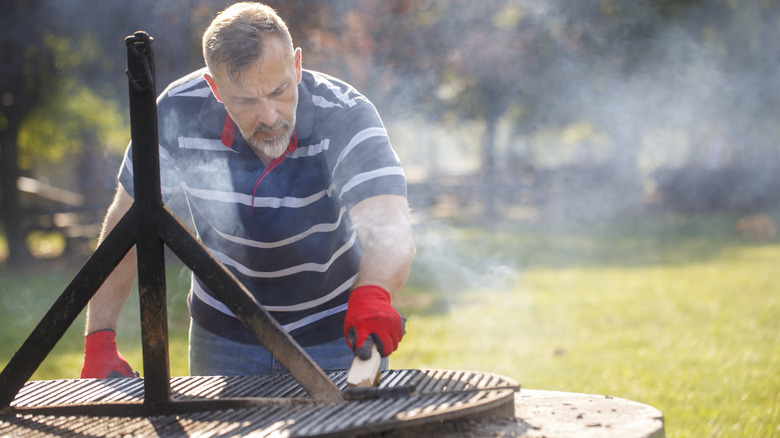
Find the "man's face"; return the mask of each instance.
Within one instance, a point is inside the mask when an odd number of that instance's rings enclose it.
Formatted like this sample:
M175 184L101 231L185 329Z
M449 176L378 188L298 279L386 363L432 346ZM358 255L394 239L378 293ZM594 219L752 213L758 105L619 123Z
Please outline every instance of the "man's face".
M244 71L240 84L231 80L224 66L206 77L217 99L224 103L226 110L237 126L243 137L261 159L272 159L283 155L287 148L295 127L298 98L297 85L301 79L301 53L299 48L291 55L288 48L277 38L266 39L262 58Z

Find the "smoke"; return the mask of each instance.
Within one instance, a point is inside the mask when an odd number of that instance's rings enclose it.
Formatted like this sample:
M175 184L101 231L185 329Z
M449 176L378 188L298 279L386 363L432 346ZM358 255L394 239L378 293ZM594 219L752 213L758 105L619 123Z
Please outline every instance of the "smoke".
M517 2L506 3L522 7L521 21L535 37L527 53L550 57L548 62L533 64L512 45L501 54L510 61L508 72L515 77L519 96L503 115L496 135L497 171L514 193L501 199L499 211L505 221L564 222L571 223L633 218L659 207L668 210L723 212L737 216L763 209L772 212L780 209L777 108L780 101L780 52L778 48L780 8L770 3L692 2L672 11L653 8L653 2ZM410 177L413 210L417 211L415 272L409 286L437 290L448 304L455 293L470 290L501 290L520 280L524 261L511 255L491 252L491 245L468 236L469 230L447 225L436 216L443 202L459 195L461 204L444 217L464 222L472 212L480 222L486 219L464 193L480 180L468 176L478 175L484 138L484 119L422 122L402 110L393 111L387 127ZM456 96L468 83L445 83L445 88L428 88L432 79L428 71L416 89L412 84L399 99L409 99L409 94L440 92L441 97ZM485 26L483 21L452 23L465 36L470 26ZM429 192L449 184L451 189L432 202ZM595 232L608 234L608 226L600 226ZM532 212L521 217L511 215L513 211Z
M715 0L677 3L589 1L581 2L506 2L500 12L505 13L513 7L521 12L502 15L502 23L525 29L513 36L526 41L492 39L504 43L501 62L490 63L488 58L461 56L463 62L480 62L502 70L508 79L502 82L502 94L512 96L503 113L496 137L497 171L508 185L542 198L561 219L612 218L643 209L649 199L665 200L664 208L683 209L694 199L704 199L696 209L726 211L739 214L758 209L776 209L780 199L766 195L777 190L776 174L780 167L780 154L777 147L780 131L775 121L780 98L779 51L777 47L779 7L768 2L735 5ZM405 164L420 174L419 168L433 169L441 175L452 175L483 161L484 125L465 133L440 134L432 141L405 141L404 136L392 138ZM470 29L486 25L484 17L473 11L452 25L466 41ZM464 99L470 94L453 92L469 86L468 82L452 83L444 81L442 96L456 95L458 107L478 104ZM443 131L466 126L468 121L448 122L445 117ZM462 147L454 154L445 152L462 143L472 144L465 159ZM535 180L529 188L517 181L518 177ZM420 149L437 151L426 154Z
M472 233L467 229L447 225L441 222L430 222L416 227L414 231L414 238L417 248L417 253L414 260L415 272L410 281L410 287L436 291L438 298L448 306L455 302L458 294L470 291L491 290L495 291L509 290L518 277L518 270L511 258L504 254L494 252L496 247L495 242L484 240L479 232Z

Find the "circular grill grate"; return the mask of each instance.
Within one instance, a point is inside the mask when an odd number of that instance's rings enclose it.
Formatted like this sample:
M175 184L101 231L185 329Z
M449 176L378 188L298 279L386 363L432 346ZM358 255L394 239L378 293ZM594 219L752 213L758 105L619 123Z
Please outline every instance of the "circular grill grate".
M56 406L92 404L140 403L143 399L143 379L60 380L27 382L11 405L17 413L0 416L0 436L43 437L68 435L93 436L258 436L302 436L361 435L412 427L478 415L514 415L514 392L519 388L515 382L504 377L486 373L444 370L391 370L383 372L379 389L366 391L345 389L346 371L327 372L328 376L347 396L345 402L335 403L316 402L308 398L304 389L289 375L223 377L219 376L174 377L170 380L173 397L176 401L245 398L264 398L264 403L259 406L143 417L90 416L86 415L57 415ZM53 407L46 414L23 412L25 408Z

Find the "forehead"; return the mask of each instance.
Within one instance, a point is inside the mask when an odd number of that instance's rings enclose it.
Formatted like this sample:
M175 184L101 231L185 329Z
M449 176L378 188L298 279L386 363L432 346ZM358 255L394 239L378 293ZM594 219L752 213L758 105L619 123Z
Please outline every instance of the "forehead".
M226 66L220 67L215 75L221 88L227 91L249 93L269 93L289 80L295 73L294 58L285 44L279 38L269 38L263 44L263 55L254 63L250 65L234 80L227 72Z

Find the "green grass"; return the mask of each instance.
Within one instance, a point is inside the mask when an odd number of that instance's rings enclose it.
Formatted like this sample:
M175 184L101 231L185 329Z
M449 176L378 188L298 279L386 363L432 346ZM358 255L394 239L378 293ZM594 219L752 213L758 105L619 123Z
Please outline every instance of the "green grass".
M0 270L0 319L4 325L0 332L0 367L5 365L52 306L57 297L63 292L80 268L64 267L54 264L47 268L24 269L20 271ZM187 355L188 317L186 299L189 281L189 270L175 262L169 264L166 272L169 322L169 355L172 375L188 375ZM84 311L83 311L34 374L32 380L78 378L83 360ZM135 286L122 315L117 336L117 342L121 353L135 368L141 371L142 359L139 304L137 290Z
M729 218L665 218L618 225L558 228L550 226L485 230L429 227L418 231L418 263L428 272L419 272L410 284L421 283L420 294L430 294L426 311L409 314L408 333L392 363L396 367L471 369L493 372L513 378L528 388L611 395L650 404L665 413L667 436L780 436L780 279L777 274L780 261L780 245L751 245L732 236Z
M418 226L415 231L418 253L410 282L398 304L408 318L407 335L390 362L393 368L444 368L492 372L511 377L527 388L611 395L652 405L664 413L668 437L768 437L780 435L780 254L780 245L755 245L732 235L730 217L683 217L671 216L637 218L620 223L508 225L488 229L432 223ZM65 269L42 273L0 272L0 315L5 325L0 334L0 365L8 360L76 271ZM186 296L187 270L172 264L168 270L172 375L187 374ZM77 377L81 364L83 319L78 320L35 375L36 379ZM123 316L119 338L120 351L139 369L141 361L137 298L134 293Z

